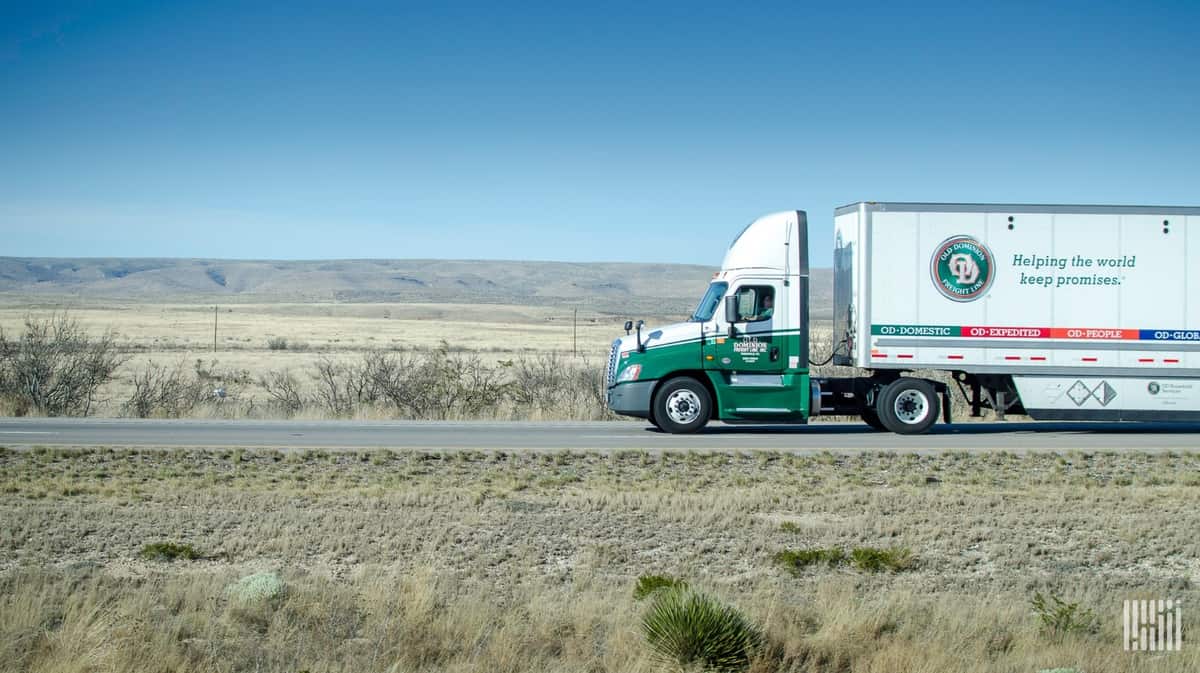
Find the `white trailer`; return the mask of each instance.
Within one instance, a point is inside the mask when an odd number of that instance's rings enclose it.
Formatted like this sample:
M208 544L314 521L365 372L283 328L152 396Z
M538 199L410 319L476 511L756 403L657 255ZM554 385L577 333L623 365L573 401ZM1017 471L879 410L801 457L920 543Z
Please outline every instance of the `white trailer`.
M1200 271L1200 208L889 203L861 202L835 211L835 363L873 370L950 370L962 384L975 409L1022 410L1034 419L1109 420L1200 420Z

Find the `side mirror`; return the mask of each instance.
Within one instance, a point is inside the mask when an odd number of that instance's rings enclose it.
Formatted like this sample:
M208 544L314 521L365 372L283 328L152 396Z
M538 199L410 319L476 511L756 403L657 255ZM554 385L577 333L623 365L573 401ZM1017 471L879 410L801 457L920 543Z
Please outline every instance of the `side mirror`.
M633 327L633 323L631 320L627 320L624 324L624 329L628 335L632 331Z
M637 348L638 352L645 352L645 347L642 342L641 335L641 331L644 325L644 320L639 320L636 325L637 335Z
M731 339L736 336L736 331L735 324L738 320L739 307L738 298L735 294L726 298L725 305L725 319L728 324L728 335Z

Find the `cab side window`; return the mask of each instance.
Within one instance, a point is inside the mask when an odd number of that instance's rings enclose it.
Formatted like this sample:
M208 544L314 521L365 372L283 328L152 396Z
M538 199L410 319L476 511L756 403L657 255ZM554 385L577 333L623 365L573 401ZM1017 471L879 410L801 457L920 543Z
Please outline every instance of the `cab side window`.
M774 304L774 288L770 286L743 286L737 291L739 321L754 322L768 320L773 316Z

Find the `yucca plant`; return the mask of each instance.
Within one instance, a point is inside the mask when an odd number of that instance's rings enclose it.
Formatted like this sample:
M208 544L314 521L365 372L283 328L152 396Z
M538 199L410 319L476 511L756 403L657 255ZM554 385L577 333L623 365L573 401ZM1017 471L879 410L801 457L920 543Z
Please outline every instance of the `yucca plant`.
M683 586L662 589L654 593L654 599L642 620L642 629L648 643L661 663L678 670L743 671L747 669L752 655L763 643L763 634L735 608L723 604L713 598Z

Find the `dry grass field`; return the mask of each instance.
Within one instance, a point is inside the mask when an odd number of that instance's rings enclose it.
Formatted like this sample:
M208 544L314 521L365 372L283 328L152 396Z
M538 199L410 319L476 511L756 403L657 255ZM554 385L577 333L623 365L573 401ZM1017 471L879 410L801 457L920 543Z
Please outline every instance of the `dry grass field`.
M1200 670L1200 649L1188 640L1181 653L1122 652L1121 600L1171 597L1183 600L1188 637L1200 576L1200 454L1077 452L1027 455L961 452L921 455L890 452L801 456L783 453L413 452L156 451L117 449L0 451L0 671L666 671L652 656L638 626L647 605L631 597L639 575L671 574L739 609L768 636L750 671L1027 672L1066 666L1087 673ZM790 572L773 559L782 550L906 547L912 562L894 573L818 564ZM1072 616L1044 625L1031 602L1037 592L1079 606ZM168 561L143 558L146 544L188 544L197 558Z
M60 304L14 303L0 305L0 330L13 339L23 333L26 318L43 320L66 315L94 338L111 333L122 361L111 382L101 388L91 414L114 417L128 413L121 407L132 395L135 377L153 367L177 368L193 380L199 375L208 391L221 387L229 396L219 404L199 404L184 415L228 417L277 417L288 415L270 405L271 399L262 380L276 372L292 374L305 394L315 393L317 363L325 360L350 366L372 352L402 353L447 347L454 354L493 369L506 362L554 359L555 364L577 371L601 372L611 340L622 333L623 318L581 310L577 319L572 310L532 306L474 304L243 304L221 307L217 313L217 348L213 348L213 307L193 304L87 303L81 308ZM575 406L547 411L537 418L597 418L604 414L603 408ZM498 406L488 412L494 418L531 417L526 410ZM299 413L306 417L339 416L315 404ZM365 407L349 415L368 418L389 413ZM649 320L678 320L682 316L661 316Z
M95 336L111 331L122 347L142 357L228 359L233 367L266 355L284 358L310 353L344 353L376 348L416 348L437 346L443 339L457 350L507 354L526 352L571 352L575 335L572 309L533 306L478 304L301 303L295 304L236 304L217 308L217 348L213 349L214 315L213 304L97 303L32 304L15 302L0 305L0 327L10 334L19 333L26 316L44 317L58 312L70 315ZM613 338L619 334L624 318L585 310L578 313L578 351L583 355L604 356ZM267 341L278 337L288 341L288 348L271 352ZM683 316L651 318L678 320Z
M371 353L431 352L443 347L460 359L500 372L501 379L510 380L522 364L571 374L558 397L573 397L574 402L536 407L500 403L465 415L476 419L587 420L609 417L598 396L591 393L591 380L599 380L612 340L623 333L624 316L541 306L477 304L318 303L247 303L220 307L216 314L217 346L213 348L214 311L212 305L102 302L31 304L19 301L0 304L0 331L12 339L24 333L26 319L47 320L64 317L78 324L92 339L111 334L121 362L110 382L101 387L89 413L98 416L130 415L127 405L135 388L135 380L155 368L177 370L207 394L220 387L228 396L221 401L206 399L177 414L161 409L150 415L234 418L412 417L412 413L366 404L339 411L315 402L296 410L280 409L263 381L277 374L292 374L302 395L314 397L319 386L317 364L326 361L353 368ZM816 323L813 330L814 357L826 358L829 347L829 323ZM686 319L682 314L639 316L652 326ZM0 414L9 415L20 412L0 400ZM529 386L545 384L526 380Z
M36 259L0 257L0 331L12 340L24 333L26 318L43 321L66 315L93 338L110 334L121 361L113 376L85 406L88 414L102 416L136 415L239 418L428 417L417 411L365 401L351 406L321 403L323 362L342 370L335 387L359 388L353 372L371 353L428 353L441 349L454 355L429 365L451 369L497 370L499 379L527 389L557 388L567 403L530 405L527 400L449 411L451 417L546 419L590 419L607 417L591 388L624 321L642 319L650 326L683 320L702 294L713 269L681 265L423 260L257 261L138 259ZM169 404L133 405L139 383L171 376L182 386ZM814 271L813 315L829 315L833 275L824 269ZM40 412L16 401L0 398L0 416ZM305 402L279 404L281 380ZM562 372L561 381L547 382L546 372ZM226 395L218 401L210 395L218 389Z

